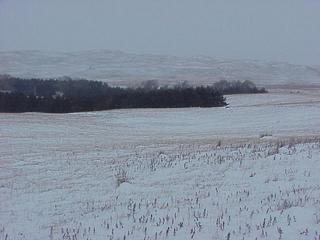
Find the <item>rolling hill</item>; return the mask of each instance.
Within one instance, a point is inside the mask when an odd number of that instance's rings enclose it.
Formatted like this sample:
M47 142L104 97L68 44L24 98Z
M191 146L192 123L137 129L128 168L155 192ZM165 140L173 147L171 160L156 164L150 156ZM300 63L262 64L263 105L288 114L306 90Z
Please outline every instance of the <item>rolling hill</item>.
M223 79L231 81L234 80L250 80L259 85L267 86L276 85L320 85L320 69L315 66L308 66L277 62L267 62L251 60L216 59L204 56L185 57L181 57L158 55L146 55L132 54L119 51L99 50L90 50L92 51L70 52L23 51L12 51L0 52L0 74L8 74L21 77L52 78L67 76L74 78L83 78L106 81L114 85L133 85L142 80L156 79L160 80L163 84L170 84L179 81L187 80L194 84L208 84Z

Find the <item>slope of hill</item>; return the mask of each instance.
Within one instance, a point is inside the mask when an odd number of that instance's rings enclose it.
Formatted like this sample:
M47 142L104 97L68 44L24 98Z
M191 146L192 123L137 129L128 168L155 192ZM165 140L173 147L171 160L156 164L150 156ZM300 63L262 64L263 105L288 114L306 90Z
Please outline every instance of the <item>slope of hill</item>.
M73 52L67 53L36 51L22 51L0 52L0 74L8 74L21 77L30 77L53 78L65 76L69 76L75 78L85 78L99 80L104 80L115 85L132 85L139 81L153 79L158 79L166 84L184 80L199 84L209 84L215 81L223 79L228 80L250 80L259 85L267 86L274 85L285 85L289 84L298 85L311 85L320 84L320 71L318 67L288 64L288 63L267 62L251 60L233 60L229 59L221 60L203 56L187 57L181 57L158 55L142 55L125 53L120 51L96 50L91 51Z

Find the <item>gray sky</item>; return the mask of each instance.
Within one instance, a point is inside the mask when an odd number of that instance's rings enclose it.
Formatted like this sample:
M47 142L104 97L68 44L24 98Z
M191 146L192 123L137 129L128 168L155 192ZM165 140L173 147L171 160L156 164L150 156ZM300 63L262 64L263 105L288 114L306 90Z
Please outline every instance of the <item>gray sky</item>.
M95 49L115 49L135 53L149 53L179 55L207 55L219 58L258 59L307 64L320 64L320 0L0 0L0 50L33 49L59 51L73 51Z

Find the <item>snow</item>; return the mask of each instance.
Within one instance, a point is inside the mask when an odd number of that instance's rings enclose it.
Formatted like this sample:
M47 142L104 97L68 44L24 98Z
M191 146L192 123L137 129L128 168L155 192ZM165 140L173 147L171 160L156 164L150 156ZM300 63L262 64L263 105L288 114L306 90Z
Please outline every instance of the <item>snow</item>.
M0 239L12 240L109 239L277 239L320 239L320 234L320 126L319 95L315 92L294 93L278 91L263 95L246 95L228 96L229 108L160 109L120 110L101 112L66 114L42 114L36 113L14 114L0 114ZM126 173L126 181L117 185L117 175L118 171Z
M9 74L16 76L29 78L33 77L42 78L54 78L68 76L75 78L83 78L106 81L114 85L133 85L144 80L157 79L166 84L176 83L178 81L187 80L195 84L211 84L222 79L229 80L250 80L259 85L265 86L277 84L314 85L320 85L320 72L318 66L306 66L275 62L267 62L252 60L216 59L204 56L186 57L180 57L160 55L146 55L132 54L119 51L95 50L96 51L64 52L30 51L14 51L0 52L0 74Z

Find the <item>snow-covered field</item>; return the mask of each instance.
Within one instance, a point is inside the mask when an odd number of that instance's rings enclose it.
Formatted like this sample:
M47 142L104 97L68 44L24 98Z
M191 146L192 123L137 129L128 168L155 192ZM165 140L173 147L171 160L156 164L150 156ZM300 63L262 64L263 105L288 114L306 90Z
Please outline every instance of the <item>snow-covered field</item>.
M120 110L101 112L65 114L0 114L0 239L13 240L78 239L119 239L123 240L134 239L278 239L320 239L320 99L319 90L282 91L261 95L238 95L228 96L229 108L219 108Z

